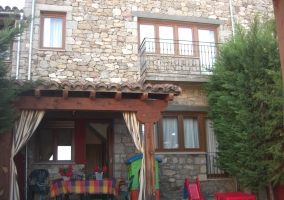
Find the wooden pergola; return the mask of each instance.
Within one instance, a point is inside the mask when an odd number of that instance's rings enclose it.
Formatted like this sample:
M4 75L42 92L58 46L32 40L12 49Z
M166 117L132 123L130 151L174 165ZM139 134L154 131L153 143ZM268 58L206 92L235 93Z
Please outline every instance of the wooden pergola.
M53 82L42 82L33 89L22 93L19 99L15 104L16 110L27 110L66 111L107 111L130 112L135 112L139 122L144 124L144 147L145 151L144 155L145 163L146 184L145 199L150 200L155 200L156 191L155 180L155 158L154 135L154 123L158 121L161 116L161 112L165 110L168 105L168 101L172 101L174 97L182 92L181 88L171 84L160 84L156 85L135 83L109 84L101 83L97 84L89 83L84 84L77 82L73 84L67 81L61 83ZM21 86L25 85L27 83L19 82L16 83Z

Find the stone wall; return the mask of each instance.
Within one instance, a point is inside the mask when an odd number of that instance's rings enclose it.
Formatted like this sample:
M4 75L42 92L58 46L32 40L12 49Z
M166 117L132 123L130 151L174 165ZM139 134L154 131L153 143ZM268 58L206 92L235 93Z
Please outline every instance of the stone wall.
M236 187L235 184L234 179L207 180L206 167L206 154L174 153L156 153L156 156L162 159L162 162L158 164L159 168L160 191L161 197L167 198L173 200L179 200L183 198L183 186L186 176L190 181L194 181L197 176L201 182L201 186L203 195L207 197L213 197L213 194L217 192L230 191L234 191ZM115 120L115 124L114 128L115 132L114 157L115 157L114 164L114 173L115 177L122 177L127 178L127 165L124 163L127 159L140 153L136 148L130 135L123 119Z
M60 82L64 80L87 82L137 82L139 79L139 65L137 52L138 46L138 29L137 24L138 18L132 15L133 12L139 12L201 18L208 19L217 19L226 21L223 25L220 25L218 32L219 42L223 41L231 35L232 30L231 25L229 1L221 0L196 0L192 1L174 0L153 1L139 0L127 0L123 1L113 0L49 0L36 0L33 41L30 45L29 40L30 28L23 34L21 44L19 78L26 81L28 71L29 47L32 45L31 80L35 80L39 78L46 80L54 80ZM47 11L55 11L66 12L67 23L66 26L66 47L64 51L48 51L43 49L39 49L40 29L40 10ZM253 15L259 13L273 16L273 8L270 0L232 0L234 17L246 27L249 23ZM26 16L31 14L32 0L26 0L24 11ZM16 73L15 64L13 64L12 76Z

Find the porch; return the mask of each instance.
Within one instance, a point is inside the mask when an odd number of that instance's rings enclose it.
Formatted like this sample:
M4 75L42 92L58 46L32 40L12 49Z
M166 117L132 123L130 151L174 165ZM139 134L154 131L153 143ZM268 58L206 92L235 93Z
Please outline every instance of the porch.
M211 70L214 66L215 59L217 52L217 43L208 42L192 41L174 40L151 38L145 38L142 42L139 48L140 68L140 82L155 81L183 81L192 82L209 81L206 75L211 74Z

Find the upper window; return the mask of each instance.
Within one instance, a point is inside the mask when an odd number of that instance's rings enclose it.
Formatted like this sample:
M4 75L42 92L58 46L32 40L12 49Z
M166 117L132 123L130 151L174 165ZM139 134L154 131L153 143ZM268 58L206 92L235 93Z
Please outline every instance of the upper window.
M156 123L154 127L155 139L155 147L157 151L205 151L205 146L204 115L201 113L163 113L161 119Z
M60 128L60 126L56 126L51 122L44 122L41 125L38 129L36 134L37 138L37 149L38 149L36 159L39 162L56 162L73 161L74 159L74 143L73 145L74 138L73 134L74 130L72 123L70 121L70 127L64 127Z
M41 12L41 31L40 48L51 49L56 49L61 50L65 49L65 37L66 17L66 13L61 13L45 12Z
M211 46L215 47L216 39L216 26L205 26L194 24L179 23L173 22L174 23L165 22L145 21L141 20L139 23L139 31L140 35L139 38L139 43L141 47L146 48L146 51L150 53L170 54L187 55L196 55L200 54L205 51L208 51L207 47L208 48Z
M206 118L205 124L206 126L206 134L207 152L207 159L206 163L207 167L207 178L213 179L216 178L226 178L230 177L228 173L227 174L224 170L220 170L216 165L217 152L218 152L217 148L218 144L216 140L214 131L212 127L212 123L213 123L211 119Z
M13 47L13 43L10 43L12 44L8 46L6 51L5 53L1 53L0 56L2 59L4 56L4 60L7 61L11 61L11 56ZM4 27L4 21L2 20L0 20L0 29L1 31Z

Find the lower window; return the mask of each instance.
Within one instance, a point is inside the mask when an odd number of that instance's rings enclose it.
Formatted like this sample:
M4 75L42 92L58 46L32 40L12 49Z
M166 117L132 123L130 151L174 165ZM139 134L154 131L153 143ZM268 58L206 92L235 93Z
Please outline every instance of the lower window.
M54 162L69 161L73 161L74 159L74 154L73 135L74 129L72 128L47 128L39 127L36 134L37 138L37 149L38 149L36 158L38 162Z
M219 169L216 165L217 152L218 152L217 148L218 144L215 137L215 134L211 126L212 126L212 120L208 119L207 118L205 122L206 126L206 132L207 150L207 157L206 161L207 165L207 178L213 179L214 178L226 178L230 177L228 173L227 173L223 170Z
M154 131L155 133L155 147L157 151L205 151L205 142L204 137L205 139L204 126L204 114L200 113L163 113L161 119L155 125Z

